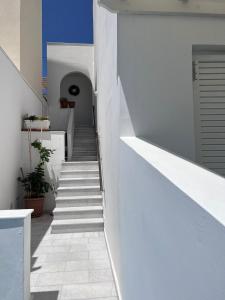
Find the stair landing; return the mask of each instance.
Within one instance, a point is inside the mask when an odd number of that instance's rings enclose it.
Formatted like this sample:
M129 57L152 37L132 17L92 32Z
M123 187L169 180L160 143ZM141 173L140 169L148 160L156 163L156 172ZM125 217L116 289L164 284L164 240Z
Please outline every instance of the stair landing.
M104 232L50 234L50 228L52 221L52 217L45 215L42 218L32 219L32 241L31 243L32 247L31 288L32 300L38 300L42 299L55 300L83 299L84 300L97 299L118 300L105 240Z

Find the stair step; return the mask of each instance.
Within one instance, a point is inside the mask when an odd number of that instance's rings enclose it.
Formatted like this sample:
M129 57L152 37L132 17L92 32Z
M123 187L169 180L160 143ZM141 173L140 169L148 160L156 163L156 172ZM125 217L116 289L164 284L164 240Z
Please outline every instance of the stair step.
M102 205L102 199L103 201L102 195L85 195L81 196L77 196L57 197L56 200L56 207L72 207L89 206L96 206Z
M79 156L75 157L77 156L72 156L72 159L70 160L75 161L86 161L88 159L90 162L91 160L95 161L97 157L96 156L92 157L86 156L81 157L83 156Z
M98 171L99 169L98 161L84 161L80 162L79 161L75 162L66 162L62 164L62 171L67 170L75 170L73 169L82 170L93 170Z
M85 149L79 149L75 148L73 149L73 153L81 154L82 156L82 154L87 155L85 154L92 155L97 153L97 150L95 149L89 149L88 147Z
M55 220L70 219L81 219L102 218L103 216L103 207L101 206L87 206L83 207L73 207L59 208L55 208L53 212L54 214L54 218Z
M94 138L88 138L84 137L86 138L75 138L74 140L74 144L82 145L83 144L88 143L92 144L90 143L95 144L96 144L96 139Z
M95 186L99 185L99 177L91 177L89 178L60 178L59 181L59 187L66 187L89 186Z
M73 153L74 151L79 152L97 152L97 151L95 144L92 148L92 146L90 147L86 146L82 147L74 147L73 149Z
M87 137L96 138L96 134L93 132L75 132L74 134L75 138L82 137Z
M85 152L81 152L73 151L73 156L84 156L91 157L95 156L96 157L97 152L96 151L94 152L87 152L89 151Z
M100 185L95 185L97 186L91 186L73 187L61 187L57 189L57 194L59 197L64 196L74 196L91 195L100 195L101 193L100 189Z
M86 232L96 232L103 231L104 227L104 225L103 218L92 218L90 219L78 219L58 220L54 220L52 223L52 233L67 233Z
M60 174L60 179L67 178L91 178L95 177L99 178L99 171L91 170L71 170L67 171L61 171Z

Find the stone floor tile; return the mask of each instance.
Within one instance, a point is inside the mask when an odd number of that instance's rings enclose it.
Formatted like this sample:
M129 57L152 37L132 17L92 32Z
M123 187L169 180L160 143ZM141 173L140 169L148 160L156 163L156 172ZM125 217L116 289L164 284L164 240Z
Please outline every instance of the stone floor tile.
M66 267L66 262L59 262L61 263L56 262L54 263L34 263L32 267L32 273L36 274L39 273L45 273L60 272L65 271Z
M70 248L70 246L68 245L64 246L41 246L36 249L34 253L35 257L36 255L47 254L52 253L50 254L57 253L62 253L69 252Z
M89 273L89 282L113 282L113 278L112 271L109 269L104 269L100 270L90 270Z
M31 289L33 300L118 300L116 294L115 286L113 280L110 262L103 232L63 234L51 234L50 227L52 221L52 217L46 216L32 220L32 257L31 264L32 268L31 279Z
M108 260L84 260L82 261L70 261L66 263L66 269L64 270L69 271L86 270L94 270L105 269L109 269L111 268L110 263Z
M98 260L105 259L109 259L109 257L107 251L108 250L100 250L102 251L96 250L92 250L90 251L89 252L89 259L92 260Z
M46 273L40 274L35 283L36 286L46 286L50 285L50 286L55 284L56 285L67 285L83 283L87 283L88 281L88 272L86 271L80 271L76 272L62 272L50 273Z
M63 286L62 289L61 298L65 300L68 299L80 300L94 298L109 297L116 296L116 293L115 288L113 283L96 283L90 284L91 283L87 284L73 285Z
M57 253L49 254L45 255L46 259L45 257L45 262L48 263L57 262L61 263L59 262L63 262L71 260L70 257L67 252L65 253Z
M74 260L87 260L89 257L89 252L87 251L74 251L70 253L69 256L70 259L67 259L71 261Z
M36 286L38 278L38 275L36 274L31 274L30 279L30 286L32 287Z
M87 246L89 251L90 250L102 250L106 251L106 244L103 242L96 242L94 243L89 243Z

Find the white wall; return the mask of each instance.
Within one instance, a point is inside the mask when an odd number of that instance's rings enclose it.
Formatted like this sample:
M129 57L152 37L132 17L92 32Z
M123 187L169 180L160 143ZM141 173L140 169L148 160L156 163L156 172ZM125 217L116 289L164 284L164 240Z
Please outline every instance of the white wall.
M179 0L181 1L175 0L166 1L164 0L127 0L123 1L119 0L100 0L99 2L109 8L115 11L125 12L148 13L159 13L174 14L178 13L187 14L206 14L225 15L225 5L223 0Z
M0 283L1 299L8 300L30 300L30 241L31 235L30 231L31 223L31 216L32 210L19 210L15 211L11 210L7 211L0 211L0 250L1 264L0 273L1 279Z
M32 87L40 94L42 93L42 20L42 0L0 0L0 47L2 47L12 61L21 72Z
M68 74L74 72L80 72L85 74L92 82L94 87L94 50L93 46L87 45L60 44L48 44L47 56L48 58L48 95L49 111L51 119L52 125L52 130L65 130L67 126L67 119L68 113L66 109L62 110L59 105L60 93L60 84L63 78Z
M21 135L22 119L25 114L42 114L42 103L37 96L28 86L22 78L19 72L0 49L0 72L1 94L0 127L1 129L0 137L1 141L0 154L0 162L2 173L0 183L0 188L1 192L0 197L0 209L8 209L16 206L18 182L17 184L17 178L19 174L20 161L21 157Z
M150 137L152 141L168 149L191 159L195 159L194 115L192 73L192 45L224 45L225 33L223 29L225 25L225 19L201 17L189 17L155 16L121 15L119 19L119 30L118 39L119 43L118 74L121 82L132 123L137 136L145 136ZM144 36L139 33L145 32Z
M120 233L120 224L118 223L119 207L118 199L119 179L118 175L119 169L119 145L118 143L120 135L120 95L119 86L117 80L117 16L108 12L102 8L96 7L95 12L95 32L96 54L97 78L98 87L97 108L98 131L100 143L100 150L102 161L105 196L105 225L116 270L120 282L120 270L121 266L119 256L120 258L120 243L119 239Z
M210 300L214 299L221 300L225 298L225 288L222 279L225 275L225 258L224 254L225 240L225 218L223 213L225 209L224 193L225 187L225 179L203 169L140 139L134 138L123 138L120 147L120 182L118 222L120 226L120 247L122 271L121 269L121 283L123 300L149 299L166 300L197 300L201 299Z
M16 66L19 70L20 68L20 0L0 0L0 48L1 46Z
M21 12L20 19L21 17L20 28L21 31L20 36L20 49L21 47L20 56L20 69L23 74L27 80L38 93L42 94L42 0L21 0Z
M139 245L140 239L132 234L129 226L134 230L133 221L135 225L135 207L129 212L129 187L133 193L132 202L138 204L143 200L143 210L137 210L137 217L142 218L147 200L142 197L147 193L142 193L141 185L135 185L135 180L144 179L146 186L146 192L150 192L148 188L149 179L155 182L155 178L148 175L148 170L138 169L138 164L132 165L132 159L126 160L126 153L122 155L120 151L120 136L142 136L149 137L153 142L194 161L195 157L194 117L192 78L192 46L201 44L208 45L223 45L225 39L224 22L223 18L197 17L165 16L136 15L122 14L117 15L98 5L95 0L95 32L98 97L98 128L100 139L105 195L105 226L118 281L125 299L151 299L148 294L149 276L139 268L134 255L132 249ZM184 299L181 297L175 298L161 297L157 298L158 289L153 299ZM149 224L146 224L146 233L143 224L138 233L142 230L148 236ZM139 249L138 255L147 257L149 255L143 250ZM132 167L132 183L128 184ZM181 215L186 215L184 206L181 211ZM156 232L156 238L160 239L160 232ZM187 297L186 299L205 299L200 297L196 298ZM126 202L126 208L121 207L122 203ZM146 238L142 234L142 244ZM120 165L124 169L119 173ZM148 242L142 246L148 248ZM220 252L223 243L218 246ZM161 281L161 288L166 283ZM201 288L198 295L204 292ZM135 167L138 171L135 175ZM121 187L125 184L125 190ZM190 217L190 211L186 213ZM215 226L212 232L216 232ZM125 243L129 237L129 243ZM170 188L176 190L175 186ZM210 227L205 231L210 231ZM209 251L210 247L204 251ZM215 254L217 249L213 249ZM167 245L163 244L162 248ZM139 277L140 281L136 282Z

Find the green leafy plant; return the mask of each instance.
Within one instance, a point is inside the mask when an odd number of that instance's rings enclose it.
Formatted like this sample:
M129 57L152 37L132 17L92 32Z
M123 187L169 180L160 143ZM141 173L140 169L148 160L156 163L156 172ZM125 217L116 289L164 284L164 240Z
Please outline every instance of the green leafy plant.
M49 120L48 116L41 116L34 115L27 117L23 120L27 121L25 120L34 121L40 121Z
M49 162L51 156L54 152L55 150L48 149L44 147L43 147L41 142L37 140L35 140L31 145L32 147L38 151L40 156L40 160L33 172L29 173L25 176L24 175L22 171L22 177L19 177L18 180L23 186L26 193L26 198L40 198L42 197L51 190L52 192L53 188L52 185L48 182L45 180L45 176L44 167L47 162Z

